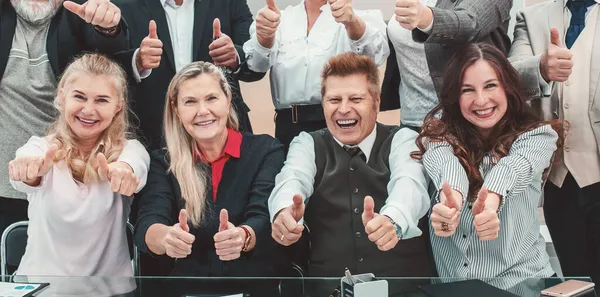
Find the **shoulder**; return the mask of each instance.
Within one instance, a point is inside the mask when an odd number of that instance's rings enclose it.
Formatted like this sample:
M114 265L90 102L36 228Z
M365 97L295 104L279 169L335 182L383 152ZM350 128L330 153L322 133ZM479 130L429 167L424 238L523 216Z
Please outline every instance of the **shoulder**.
M241 150L243 154L246 150L246 153L257 154L267 154L273 151L279 150L283 150L283 146L280 141L273 137L269 135L265 134L257 134L257 135L244 132L242 135L242 143Z
M126 139L124 145L124 149L130 150L134 150L147 152L146 148L145 147L141 142L136 139Z
M379 20L384 21L383 13L379 10L373 9L369 9L367 10L354 10L354 13L360 17L363 18L370 18L371 20L375 19Z
M518 136L517 140L524 140L532 138L541 139L547 139L552 141L556 141L558 138L558 133L554 130L550 124L544 124L532 129L526 131L522 133Z
M156 168L164 168L165 170L169 168L170 164L170 159L169 161L168 153L166 149L161 149L159 150L155 150L149 153L150 157L151 165L151 167Z

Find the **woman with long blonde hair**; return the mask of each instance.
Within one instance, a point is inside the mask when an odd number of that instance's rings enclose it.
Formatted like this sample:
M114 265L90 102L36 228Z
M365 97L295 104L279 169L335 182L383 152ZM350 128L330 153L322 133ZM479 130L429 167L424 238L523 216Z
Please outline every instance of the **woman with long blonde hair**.
M16 152L16 157L9 165L11 183L16 190L26 193L29 204L28 215L30 219L29 224L27 248L18 269L17 275L98 276L133 276L126 235L126 225L133 194L137 192L145 185L149 164L149 157L144 147L128 133L129 125L127 119L127 89L125 73L117 64L100 54L86 54L71 63L62 75L54 102L58 115L47 136L42 137L32 136L28 142Z
M270 226L267 201L284 159L283 146L271 136L238 132L237 118L231 102L232 97L230 88L222 72L214 65L204 62L194 62L183 69L171 80L166 99L164 118L164 131L167 148L151 153L151 167L146 188L141 192L135 239L142 252L159 255L166 255L177 260L171 274L201 276L257 276L270 274L270 264L262 261L261 255L271 252L264 247L270 242Z

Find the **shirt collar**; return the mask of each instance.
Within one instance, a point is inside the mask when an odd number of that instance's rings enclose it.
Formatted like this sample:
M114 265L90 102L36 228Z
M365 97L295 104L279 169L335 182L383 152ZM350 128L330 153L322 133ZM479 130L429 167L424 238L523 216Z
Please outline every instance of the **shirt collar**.
M568 1L569 0L564 0L563 3L563 8L566 8ZM595 0L597 4L600 4L600 0Z
M358 144L358 146L366 157L366 162L368 162L370 155L376 139L376 132L377 124L375 124L372 131L363 141ZM342 146L343 148L344 144L334 137L333 137L336 142L341 146Z
M223 158L226 154L230 157L236 158L240 158L242 139L243 138L241 133L232 129L227 128L228 135L224 150L220 157L216 160ZM194 145L194 160L196 161L201 160L205 160L202 154L197 145Z

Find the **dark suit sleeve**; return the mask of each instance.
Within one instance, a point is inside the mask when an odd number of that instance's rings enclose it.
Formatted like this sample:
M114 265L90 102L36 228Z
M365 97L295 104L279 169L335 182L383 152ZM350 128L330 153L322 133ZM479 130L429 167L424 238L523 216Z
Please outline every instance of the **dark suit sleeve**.
M429 35L417 29L412 30L414 40L418 42L445 43L459 43L461 44L475 41L497 29L510 19L510 10L512 6L512 0L496 0L492 1L482 0L464 0L453 8L455 9L445 9L434 7L430 7L433 13L433 25L432 30Z
M265 73L251 71L246 62L246 56L243 50L243 44L250 39L249 29L253 21L252 14L247 4L246 0L233 0L232 23L232 35L231 37L237 52L240 58L240 67L236 73L236 79L246 82L252 82L260 80L265 76Z
M285 156L283 147L278 140L272 139L270 146L266 148L268 150L258 171L253 182L249 195L248 203L245 214L245 219L242 225L248 225L253 229L256 235L256 243L263 242L266 237L270 238L270 224L268 206L268 199L275 185L275 177L281 170L283 166Z
M387 60L386 64L386 68L383 80L382 87L380 107L380 111L386 111L399 109L401 108L400 104L399 91L400 81L401 79L399 69L396 56L396 52L390 38L388 37L388 41L390 49L390 55Z
M150 226L154 224L162 224L168 226L174 225L174 219L172 216L172 209L175 199L173 190L169 181L169 177L167 173L167 166L164 160L164 155L155 152L151 154L151 162L146 185L142 191L136 197L141 200L139 202L138 216L135 231L135 243L142 252L152 254L149 250L146 244L145 239L146 234Z
M129 31L126 23L122 18L119 25L120 27L120 31L116 36L108 37L97 31L92 25L87 23L77 15L65 9L64 13L68 14L67 18L70 18L72 24L78 28L82 28L81 34L82 34L81 38L83 39L85 49L91 51L96 51L106 54L110 54L124 50L129 49ZM79 4L83 4L88 0L71 0Z
M136 85L137 83L134 76L132 66L132 62L133 56L137 48L132 48L134 49L124 50L126 51L121 51L110 56L116 61L116 62L120 64L120 65L126 73L128 80L129 85L132 86Z

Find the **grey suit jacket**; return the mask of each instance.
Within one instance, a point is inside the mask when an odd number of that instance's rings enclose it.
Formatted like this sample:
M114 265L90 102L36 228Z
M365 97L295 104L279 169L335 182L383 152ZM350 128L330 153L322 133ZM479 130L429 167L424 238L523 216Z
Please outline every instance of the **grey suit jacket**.
M494 45L507 54L510 47L510 40L506 33L508 29L512 0L439 0L435 6L431 7L433 14L433 26L429 36L418 29L412 31L414 40L424 43L429 70L438 95L442 86L444 73L448 62L461 47L470 42L486 42ZM390 41L391 54L388 60L382 88L381 110L391 110L400 108L400 104L398 90L400 82L400 76L395 51Z
M543 86L547 84L539 78L539 65L541 55L545 53L550 42L550 29L555 26L561 34L566 31L563 22L563 9L564 5L562 0L555 0L540 3L524 9L517 14L517 22L515 28L513 44L509 55L509 59L515 68L520 72L526 95L535 111L545 120L558 118L560 110L559 106L560 100L557 90L558 83L553 83L551 94L543 94ZM600 150L600 51L594 50L591 59L589 116L596 140ZM594 49L600 48L600 20L596 25L593 45ZM560 40L565 40L563 35Z

